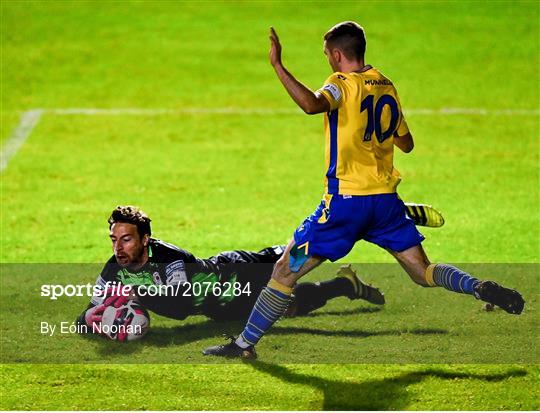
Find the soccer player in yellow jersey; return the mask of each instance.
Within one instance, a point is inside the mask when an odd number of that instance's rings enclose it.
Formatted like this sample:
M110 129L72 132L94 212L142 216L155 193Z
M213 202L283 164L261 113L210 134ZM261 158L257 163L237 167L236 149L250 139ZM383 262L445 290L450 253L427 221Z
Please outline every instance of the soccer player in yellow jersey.
M405 214L405 206L395 192L401 178L393 163L394 146L407 153L414 149L414 142L402 112L400 101L393 83L380 72L364 62L366 43L363 27L351 21L339 23L324 35L324 52L334 72L325 82L322 88L314 92L297 80L284 66L281 59L281 45L274 29L270 29L270 62L282 84L296 104L308 114L325 113L326 161L325 194L319 207L296 230L282 257L275 265L271 280L260 294L242 333L228 344L207 348L203 353L209 355L251 358L256 357L254 346L286 309L293 288L297 280L327 259L334 261L344 257L360 239L375 243L393 255L415 283L425 287L441 286L451 291L473 295L477 298L500 307L512 314L521 314L525 302L517 291L505 288L492 281L481 281L451 265L430 263L421 245L424 238Z

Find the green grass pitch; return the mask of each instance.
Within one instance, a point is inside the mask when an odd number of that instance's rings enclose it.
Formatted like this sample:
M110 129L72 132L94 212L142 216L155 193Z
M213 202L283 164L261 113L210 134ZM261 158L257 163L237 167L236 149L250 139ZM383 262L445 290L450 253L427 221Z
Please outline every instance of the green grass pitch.
M72 2L5 1L1 3L1 145L9 144L27 110L44 109L38 122L1 174L0 261L1 409L294 410L425 410L538 410L540 376L538 343L540 198L538 167L539 100L539 3L527 2ZM330 72L322 52L321 35L336 22L351 19L363 24L368 38L367 60L396 82L417 146L411 155L396 154L396 165L404 177L399 189L402 199L432 204L444 212L446 223L442 229L425 230L427 252L433 261L453 262L521 290L528 304L521 317L482 311L480 302L441 290L425 290L413 285L383 250L360 242L347 258L367 280L383 288L388 298L383 310L338 298L310 317L281 320L260 344L258 363L245 364L203 359L199 350L218 341L222 332L237 333L242 323L218 324L197 316L181 323L152 316L153 329L143 342L123 345L71 335L48 338L39 334L39 319L71 321L86 303L85 297L51 302L39 296L39 285L93 282L98 265L110 256L105 219L116 204L137 204L152 216L154 234L204 257L231 248L255 249L286 241L300 221L313 210L321 197L323 170L322 117L298 114L267 62L268 26L274 26L282 39L285 65L310 87L317 89ZM54 113L57 108L148 109L141 113ZM95 266L48 266L32 272L32 266L15 267L10 264L81 263ZM336 267L326 266L309 279L330 277ZM471 113L438 111L445 108L472 109ZM215 112L215 108L237 108L232 112ZM150 112L162 108L173 112Z

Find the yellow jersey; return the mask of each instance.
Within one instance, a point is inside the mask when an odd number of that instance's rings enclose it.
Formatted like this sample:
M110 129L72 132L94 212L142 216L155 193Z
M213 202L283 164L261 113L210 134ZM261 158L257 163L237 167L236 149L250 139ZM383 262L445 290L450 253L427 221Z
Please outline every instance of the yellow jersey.
M358 195L367 195L387 193L394 193L401 179L400 174L393 166L394 136L402 136L410 132L403 116L397 92L392 82L377 70L367 65L363 70L346 74L338 72L331 75L318 92L326 97L330 104L331 110L325 115L325 132L326 138L325 159L327 168L325 186L327 194Z

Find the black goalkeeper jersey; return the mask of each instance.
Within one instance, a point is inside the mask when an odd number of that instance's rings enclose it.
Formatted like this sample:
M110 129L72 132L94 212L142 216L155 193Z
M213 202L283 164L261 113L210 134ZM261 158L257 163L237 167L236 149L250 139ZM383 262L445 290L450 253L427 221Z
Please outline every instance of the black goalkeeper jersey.
M279 258L284 250L282 246L266 248L257 253L242 250L223 252L207 259L200 259L184 249L151 237L149 244L149 259L141 268L135 271L118 265L115 256L111 257L105 265L96 282L100 287L105 288L113 283L136 286L139 291L150 290L149 286L165 286L166 295L138 294L141 304L149 310L164 316L177 319L184 319L190 315L199 314L214 315L217 309L223 307L239 297L230 293L233 285L238 285L241 290L249 283L256 290L252 292L255 296L270 278L272 266ZM103 297L93 296L90 306L101 304ZM254 268L245 265L254 263L267 265ZM151 287L155 291L157 287Z
M174 285L186 282L191 282L193 275L199 273L207 273L218 272L218 268L207 260L199 259L189 252L173 245L160 240L151 238L149 242L149 258L145 265L136 271L121 267L117 262L114 254L106 263L96 283L103 287L108 282L117 282L127 285L141 286L158 285Z

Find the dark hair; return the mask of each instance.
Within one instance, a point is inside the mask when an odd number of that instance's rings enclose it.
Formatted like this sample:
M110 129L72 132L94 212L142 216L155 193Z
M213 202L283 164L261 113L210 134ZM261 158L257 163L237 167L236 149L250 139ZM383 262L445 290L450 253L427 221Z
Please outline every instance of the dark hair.
M364 58L366 47L366 40L364 30L360 25L352 21L345 21L337 24L327 31L324 37L328 48L336 48L342 51L345 56L349 59L353 59L360 60Z
M150 224L151 220L142 210L135 206L117 206L112 212L108 220L109 226L109 230L114 223L127 223L131 224L136 225L139 234L141 238L145 235L151 235L151 228Z

